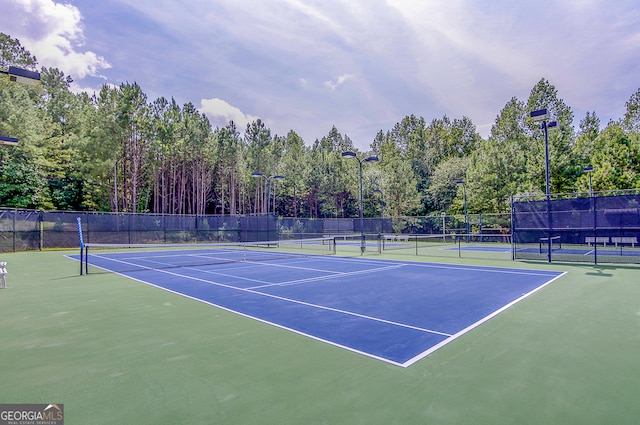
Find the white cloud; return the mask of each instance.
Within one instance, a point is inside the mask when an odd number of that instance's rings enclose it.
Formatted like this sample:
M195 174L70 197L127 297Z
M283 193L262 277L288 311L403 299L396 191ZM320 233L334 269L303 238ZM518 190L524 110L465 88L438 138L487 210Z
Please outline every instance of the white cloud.
M619 118L625 102L636 89L640 53L637 0L599 0L549 1L538 8L510 0L475 1L467 0L428 1L424 0L271 0L267 1L245 0L112 0L98 8L98 2L66 0L0 0L4 4L0 16L0 30L17 38L46 66L57 66L85 88L101 73L110 65L100 52L117 68L118 79L139 81L152 95L173 96L185 102L202 100L202 109L216 125L234 121L240 130L255 118L241 110L248 108L279 132L294 129L308 141L321 137L334 125L358 143L368 143L378 130L387 130L409 113L432 118L469 116L485 138L501 108L514 96L525 101L532 87L542 78L547 78L580 119L586 110L598 112L603 121ZM84 25L91 30L91 39L85 40ZM124 33L136 42L122 43ZM111 14L106 21L102 13L107 7ZM102 51L88 43L104 46Z
M351 79L355 78L354 75L350 74L343 74L338 77L336 81L326 81L324 82L324 86L329 88L332 90L334 90L339 86L343 84L347 81Z
M244 113L238 108L219 98L214 98L210 99L201 99L200 111L206 115L214 125L218 125L222 126L226 125L229 121L233 121L236 125L239 131L243 131L247 124L258 119L259 117L249 115Z
M82 21L82 15L74 5L57 3L52 0L9 0L9 4L3 7L3 13L0 17L0 25L6 33L20 41L22 45L36 57L40 66L59 68L76 79L88 76L100 77L100 70L112 67L105 58L91 51L81 51L84 40Z

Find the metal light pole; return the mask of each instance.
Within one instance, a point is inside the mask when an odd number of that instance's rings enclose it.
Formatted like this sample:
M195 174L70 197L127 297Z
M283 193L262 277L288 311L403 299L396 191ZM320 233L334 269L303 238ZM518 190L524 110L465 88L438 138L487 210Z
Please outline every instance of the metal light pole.
M583 171L589 173L589 188L590 204L592 211L593 229L592 227L593 232L594 248L594 264L597 265L597 218L596 207L595 203L596 201L593 195L592 174L594 170L594 167L590 165L590 166L584 168Z
M270 218L269 214L270 208L270 199L271 179L282 179L285 177L280 175L275 175L267 176L261 172L252 172L251 176L257 178L264 177L267 181L266 207L266 211L267 221L266 225L267 229L267 241L271 240L270 233L269 222Z
M583 171L584 172L589 173L589 194L591 198L593 195L592 175L593 170L594 172L594 167L590 165L590 166L584 168Z
M548 130L551 128L557 128L557 122L553 121L549 122L549 115L546 108L530 112L529 117L535 122L542 122L542 127L544 131L545 141L545 171L546 193L548 228L548 262L551 262L552 240L552 230L553 232L550 199L550 176L549 157L548 134Z
M266 214L269 215L270 209L270 200L271 180L274 179L284 179L284 176L280 175L276 175L266 176L264 173L260 172L252 172L251 177L260 178L260 177L264 177L267 181L266 207Z
M358 160L359 166L359 197L360 211L359 215L360 219L361 239L361 255L365 252L366 248L365 235L364 231L363 208L363 190L362 186L363 178L363 162L377 162L378 160L377 156L372 156L368 157L363 160L357 157L356 153L352 151L346 151L341 154L343 158L354 158Z
M463 186L463 211L465 223L465 229L467 243L469 240L469 226L467 212L466 188L466 186L465 181L459 181L455 184Z
M384 194L380 189L376 189L372 192L377 193L379 193L381 197L381 209L380 230L381 236L384 232L384 211L385 205Z

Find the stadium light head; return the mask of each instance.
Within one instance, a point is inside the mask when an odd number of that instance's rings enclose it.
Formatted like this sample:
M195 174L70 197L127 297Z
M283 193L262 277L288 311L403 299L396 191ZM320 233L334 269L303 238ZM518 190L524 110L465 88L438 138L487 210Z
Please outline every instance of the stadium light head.
M344 151L346 152L342 152L341 156L343 157L350 158L354 158L356 157L356 153L351 151Z
M548 120L549 116L547 109L545 108L546 109L542 109L530 112L529 116L533 122L538 122Z
M7 145L14 146L18 145L19 141L19 139L17 138L9 137L0 135L0 144L3 145Z
M10 81L16 82L32 86L39 86L41 82L40 73L35 71L31 71L11 66L10 65L7 73Z

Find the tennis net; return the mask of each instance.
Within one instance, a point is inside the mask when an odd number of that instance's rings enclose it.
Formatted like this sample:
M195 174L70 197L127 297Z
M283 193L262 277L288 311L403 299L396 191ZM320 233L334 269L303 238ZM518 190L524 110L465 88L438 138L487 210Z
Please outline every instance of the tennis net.
M81 273L83 265L87 274L89 265L116 272L128 272L132 271L189 267L197 267L238 262L255 262L287 260L312 256L333 255L336 251L334 238L313 238L309 239L256 242L173 244L118 244L86 243L81 251Z
M383 252L388 255L409 255L462 258L498 259L511 259L512 248L510 235L498 234L479 234L471 233L467 234L442 234L438 235L394 234L384 235L382 242Z

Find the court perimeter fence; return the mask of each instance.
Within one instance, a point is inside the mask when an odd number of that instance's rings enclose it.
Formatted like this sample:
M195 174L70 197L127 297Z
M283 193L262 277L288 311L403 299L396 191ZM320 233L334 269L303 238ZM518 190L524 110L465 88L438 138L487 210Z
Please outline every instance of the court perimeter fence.
M640 264L640 189L626 191L568 194L561 195L520 197L514 198L512 226L514 259L574 262L603 263L629 263Z
M499 233L509 239L511 214L482 214L464 215L434 215L418 217L369 218L363 219L364 229L360 229L360 220L356 218L295 218L270 215L223 216L219 215L173 215L23 210L13 209L0 209L0 252L66 248L77 248L79 244L77 218L81 221L85 243L140 244L274 241L284 239L301 239L334 236L367 234L371 238L378 239L380 235L407 235L452 234L469 232L493 234Z
M640 189L631 191L579 193L545 196L514 197L511 214L484 214L450 215L441 213L417 217L364 218L362 229L358 218L296 218L271 215L246 215L240 216L218 215L176 215L22 210L18 209L0 209L0 252L66 248L79 247L77 221L80 217L85 242L123 244L196 243L270 241L297 239L365 234L367 239L395 242L424 240L417 238L411 239L410 235L474 235L470 237L445 239L458 242L458 253L485 252L503 252L505 244L510 258L527 260L608 263L640 263ZM388 243L389 247L412 249L400 243ZM437 252L451 254L451 249L439 247Z

